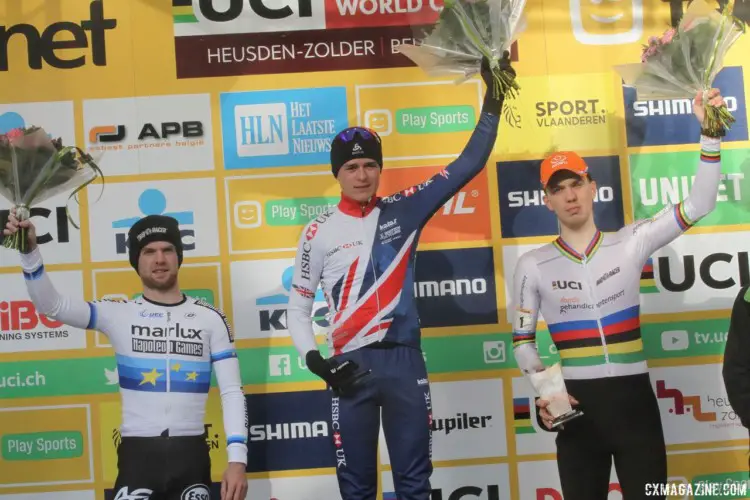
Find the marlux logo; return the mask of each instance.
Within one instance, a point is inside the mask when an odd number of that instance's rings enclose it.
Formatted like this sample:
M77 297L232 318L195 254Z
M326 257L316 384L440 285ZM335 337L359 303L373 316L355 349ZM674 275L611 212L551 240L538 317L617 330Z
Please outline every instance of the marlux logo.
M42 31L29 24L24 23L11 26L0 25L0 71L9 71L9 46L14 35L24 35L28 48L28 68L41 71L43 61L52 67L59 69L73 69L83 67L89 60L96 66L106 66L106 31L116 29L117 20L104 18L103 0L95 0L90 3L90 14L88 20L81 20L79 24L69 21L56 22L48 26ZM90 49L90 54L74 57L65 57L65 52L72 49Z
M166 328L157 326L131 325L132 345L133 352L165 354L166 353L198 357L203 356L204 351L202 342L186 342L172 339L198 340L202 340L201 334L202 330L189 328L183 328L179 322L174 325ZM168 343L166 339L170 339Z

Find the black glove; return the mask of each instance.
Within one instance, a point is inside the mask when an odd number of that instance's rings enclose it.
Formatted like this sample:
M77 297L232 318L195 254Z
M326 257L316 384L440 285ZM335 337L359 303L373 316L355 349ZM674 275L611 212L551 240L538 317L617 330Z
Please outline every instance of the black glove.
M486 86L486 91L482 111L494 114L499 116L502 110L504 95L495 96L493 91L494 81L489 60L483 56L481 66L481 74ZM499 70L504 71L515 77L517 72L511 67L510 52L506 50L503 54L503 56L499 61Z
M348 360L340 362L334 359L324 359L318 350L311 350L306 355L306 363L308 368L327 383L336 394L341 395L348 395L355 391L360 382L370 373L370 370L364 371L360 371L358 366L354 361Z

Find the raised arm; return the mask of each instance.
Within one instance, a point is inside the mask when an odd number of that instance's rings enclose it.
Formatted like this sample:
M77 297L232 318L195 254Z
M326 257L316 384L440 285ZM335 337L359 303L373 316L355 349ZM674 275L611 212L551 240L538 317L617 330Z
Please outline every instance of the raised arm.
M674 205L670 204L650 219L638 221L632 225L632 233L635 238L635 249L639 263L643 263L657 250L667 245L693 226L704 217L713 211L716 205L721 172L720 155L720 139L701 136L701 151L694 183L687 197L682 201Z
M227 438L227 447L228 461L247 465L247 455L248 417L245 398L242 388L241 374L232 330L226 317L222 312L207 303L197 302L198 304L211 310L210 347L212 368L215 373L221 399L224 427Z
M512 289L512 301L511 305L513 313L513 351L519 369L526 375L545 370L544 365L538 353L536 341L536 328L541 300L538 287L539 279L539 270L531 253L526 253L519 259L514 273Z
M45 269L41 254L37 246L30 253L21 254L21 265L25 283L31 300L39 313L73 327L84 329L101 329L105 334L107 315L101 314L99 309L104 307L100 302L87 302L81 299L60 294L51 281Z
M318 350L312 325L311 315L316 293L323 269L324 255L324 249L319 245L320 237L316 238L319 222L313 220L305 226L299 238L291 289L287 310L288 328L293 342L301 357L305 359L307 352Z
M406 189L387 198L406 204L406 212L416 219L419 226L423 225L453 196L474 178L485 167L496 141L499 125L499 119L503 104L503 98L494 99L492 89L492 78L485 61L482 72L482 77L487 87L479 118L470 139L459 156L440 172L420 184ZM500 68L514 73L506 52L506 57L502 59Z
M639 265L643 264L655 251L667 245L714 210L717 201L721 172L720 151L721 139L717 137L709 137L702 133L700 140L700 154L694 182L688 195L683 201L673 205L668 205L652 218L638 221L622 230L633 232L635 252ZM705 113L700 92L695 98L694 111L697 118L702 124ZM709 95L711 104L722 105L723 99L717 91L713 89Z

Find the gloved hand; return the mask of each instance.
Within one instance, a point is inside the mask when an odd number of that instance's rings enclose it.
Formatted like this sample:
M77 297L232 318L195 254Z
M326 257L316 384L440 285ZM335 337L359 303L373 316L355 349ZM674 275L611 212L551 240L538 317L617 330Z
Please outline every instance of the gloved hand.
M324 359L317 349L309 351L306 355L306 363L310 371L314 373L326 382L337 395L348 395L354 392L361 381L365 377L370 373L370 370L364 371L360 371L358 366L354 361L348 360L340 362L334 359Z
M480 70L482 78L485 82L486 88L484 103L482 109L483 112L487 112L499 115L503 107L504 96L495 97L493 92L494 82L489 59L483 56ZM511 67L510 52L505 50L503 56L499 61L499 69L508 73L515 77L517 72Z

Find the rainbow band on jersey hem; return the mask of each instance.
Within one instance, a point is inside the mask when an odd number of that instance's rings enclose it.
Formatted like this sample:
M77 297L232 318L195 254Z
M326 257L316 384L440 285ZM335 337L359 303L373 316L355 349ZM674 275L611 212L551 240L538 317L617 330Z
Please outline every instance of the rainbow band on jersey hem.
M580 254L566 243L560 236L555 240L552 243L564 256L575 262L579 263L583 261L585 256L586 259L590 259L596 252L599 248L603 240L603 234L597 230L597 231L586 249L583 255Z
M709 150L705 148L701 148L700 155L700 161L708 163L720 163L720 150L713 151Z
M533 343L535 342L535 333L525 333L513 332L512 342L514 348L518 347L524 344Z
M685 211L683 201L674 206L674 212L675 218L680 228L684 231L692 227L696 222L688 217Z

